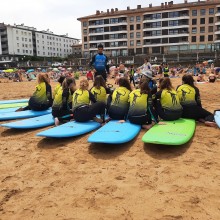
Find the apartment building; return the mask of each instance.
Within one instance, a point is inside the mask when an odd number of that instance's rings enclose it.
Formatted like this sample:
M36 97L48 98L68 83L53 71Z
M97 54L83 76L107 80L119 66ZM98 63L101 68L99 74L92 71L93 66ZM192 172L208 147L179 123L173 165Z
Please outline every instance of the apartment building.
M24 25L25 24L19 25L7 25L3 23L0 23L0 60L12 60L10 59L18 60L18 56L27 56L50 57L60 57L64 58L71 54L72 54L72 50L71 45L79 43L79 39L68 37L68 35L57 35L50 31L49 30L45 31L37 31L37 29L33 27L29 27Z
M154 55L159 54L180 53L188 53L202 51L215 51L220 49L220 0L211 0L191 2L184 0L183 3L178 4L174 4L173 1L163 3L159 6L154 6L150 3L148 7L141 8L143 7L137 4L137 8L131 10L128 6L126 10L109 9L105 12L97 10L96 14L79 18L77 19L81 22L82 42L82 51L85 56L90 56L96 52L98 43L102 43L104 45L106 53L112 56L143 54L150 54Z

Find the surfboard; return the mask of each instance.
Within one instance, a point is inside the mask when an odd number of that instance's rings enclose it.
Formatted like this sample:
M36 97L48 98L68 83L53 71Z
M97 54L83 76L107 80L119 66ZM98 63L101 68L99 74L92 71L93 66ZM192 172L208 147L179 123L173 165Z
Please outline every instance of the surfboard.
M220 109L219 111L215 111L214 117L215 121L219 128L220 128Z
M51 107L50 109L43 111L35 111L29 110L17 112L9 112L1 113L0 116L0 121L16 119L30 118L39 116L43 115L50 114L52 110L51 111Z
M22 120L17 121L8 123L1 124L2 128L3 127L18 129L33 129L37 128L46 127L54 124L54 119L52 115L53 114L48 114L46 115L45 115L28 119Z
M26 103L30 100L26 99L19 99L15 100L0 100L0 104L6 104L17 103L21 103L26 102Z
M56 127L43 131L35 135L40 136L54 138L64 138L78 136L87 133L96 129L100 127L101 126L100 123L98 123L93 121L83 122L84 123L80 122L71 121Z
M3 113L11 112L15 112L18 108L18 107L14 108L10 108L0 109L0 114Z
M119 123L118 121L114 120L109 122L108 123L89 136L88 141L88 142L93 143L97 143L116 144L120 144L128 142L135 138L138 134L141 128L141 126L139 125L132 124L128 121L127 121L123 123Z
M177 119L179 120L171 121L162 121L166 124L161 125L155 124L150 130L146 132L142 138L142 141L146 143L160 144L165 145L179 145L187 143L192 137L194 133L196 124L195 125L195 120L189 119Z
M28 105L28 102L23 102L25 103L18 103L4 104L0 104L0 109L13 108L18 107L16 108L23 107L24 107Z

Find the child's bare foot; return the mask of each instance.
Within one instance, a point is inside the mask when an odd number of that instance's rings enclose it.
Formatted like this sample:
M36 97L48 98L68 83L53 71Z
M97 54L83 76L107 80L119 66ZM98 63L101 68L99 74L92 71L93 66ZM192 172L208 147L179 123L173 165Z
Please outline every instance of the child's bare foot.
M212 127L217 127L217 124L215 122L205 121L205 123L203 123L207 126Z
M118 123L125 123L125 120L119 120Z
M142 128L148 130L151 128L152 128L153 124L149 124L151 125L142 125Z

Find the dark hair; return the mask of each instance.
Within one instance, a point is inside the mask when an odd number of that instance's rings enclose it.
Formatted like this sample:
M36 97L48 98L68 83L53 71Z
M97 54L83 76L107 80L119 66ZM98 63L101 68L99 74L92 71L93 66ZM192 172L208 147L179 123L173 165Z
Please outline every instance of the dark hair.
M74 92L76 90L76 86L75 79L71 77L67 77L67 79L66 77L62 84L63 91L64 90L69 89L69 87L72 83L74 86Z
M139 83L140 93L143 94L149 94L150 90L149 85L148 86L149 81L144 78L141 78Z
M118 85L126 88L130 91L132 91L131 85L130 84L127 78L123 77L119 78L118 84L120 84Z
M160 85L160 90L167 89L168 90L172 90L173 88L170 78L166 77L164 78L163 79Z
M58 81L62 86L63 81L65 80L65 76L60 76L60 79L59 77Z
M105 88L106 88L106 84L104 78L100 75L99 75L95 77L93 86L97 88L98 89L100 89L101 86Z
M103 46L104 45L100 44L99 43L98 48L103 48Z
M183 75L182 80L184 84L187 84L193 87L195 87L194 83L194 79L193 79L192 75L188 74L184 74L186 75Z

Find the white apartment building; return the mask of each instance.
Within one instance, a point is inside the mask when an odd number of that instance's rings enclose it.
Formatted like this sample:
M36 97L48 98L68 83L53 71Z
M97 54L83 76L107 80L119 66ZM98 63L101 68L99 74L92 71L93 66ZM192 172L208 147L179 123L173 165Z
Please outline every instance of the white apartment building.
M0 60L18 59L19 56L27 56L50 57L60 57L64 58L68 56L68 55L72 53L72 44L79 44L79 39L68 37L68 35L57 35L50 31L49 30L45 31L39 31L35 28L22 25L13 25L15 26L7 25L3 24L5 23L0 23Z

